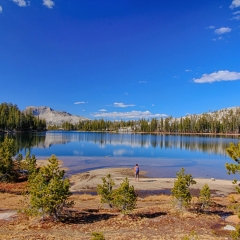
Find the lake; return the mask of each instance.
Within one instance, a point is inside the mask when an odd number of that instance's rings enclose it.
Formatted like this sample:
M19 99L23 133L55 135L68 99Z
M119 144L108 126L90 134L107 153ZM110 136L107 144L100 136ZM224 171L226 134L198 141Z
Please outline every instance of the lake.
M204 178L211 178L232 179L237 176L227 175L225 168L225 162L233 162L226 154L226 149L230 142L238 143L239 138L231 136L216 136L190 135L179 135L133 134L121 133L123 134L111 133L81 132L71 131L47 131L49 132L13 134L12 136L15 140L17 151L21 153L25 156L27 151L36 155L37 159L45 159L54 154L60 159L69 170L67 173L71 174L99 168L114 167L133 167L137 162L140 166L140 170L147 171L147 176L152 177L175 177L177 171L184 167L187 173L191 173L193 177ZM3 141L3 135L0 135L0 142Z

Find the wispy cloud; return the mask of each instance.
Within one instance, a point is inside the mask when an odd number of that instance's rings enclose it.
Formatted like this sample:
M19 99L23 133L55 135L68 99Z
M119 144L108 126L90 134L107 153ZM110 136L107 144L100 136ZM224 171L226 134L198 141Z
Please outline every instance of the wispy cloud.
M240 7L240 0L233 0L231 5L230 6L231 10L232 9L239 7Z
M73 104L85 104L89 102L79 101L81 102L76 102Z
M140 85L141 84L145 83L146 85L147 81L139 81Z
M240 15L236 15L238 16L234 16L232 19L236 20L240 20Z
M214 29L216 27L214 26L210 26L206 27L206 29Z
M203 74L201 78L192 80L196 83L210 83L222 81L229 81L240 80L240 72L231 72L227 70L219 70L221 71L210 73L212 74Z
M46 6L46 7L51 9L51 7L52 9L55 4L52 0L43 0L43 5Z
M0 13L4 12L3 11L3 9L1 5L0 7Z
M98 112L94 114L94 117L110 118L125 119L131 119L146 118L163 117L167 117L167 115L165 114L154 114L149 111L133 111L129 112L111 112L105 113L107 112L101 113Z
M155 106L155 104L152 104L152 106Z
M193 70L187 69L186 68L185 72L191 72Z
M99 112L106 112L108 110L104 109L100 109L100 110L97 111Z
M233 12L233 16L234 15L240 14L240 11L235 11L237 12Z
M217 34L222 34L231 32L232 29L228 27L222 27L220 28L215 30L214 32Z
M119 107L123 108L128 107L132 107L136 105L132 104L125 104L121 102L114 102L114 107Z
M29 0L28 3L24 0L13 0L14 4L15 3L20 7L25 7L29 5L30 5L30 4Z

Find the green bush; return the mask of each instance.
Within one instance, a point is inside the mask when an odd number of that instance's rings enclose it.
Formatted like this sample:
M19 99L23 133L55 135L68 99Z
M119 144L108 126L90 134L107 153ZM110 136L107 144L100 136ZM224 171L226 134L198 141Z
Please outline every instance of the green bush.
M95 232L91 233L92 238L90 239L93 240L105 240L105 238L102 232Z
M208 185L209 184L205 184L200 191L199 201L201 204L201 209L204 210L209 207L209 206L211 202L211 196L210 189Z
M67 200L70 195L70 190L69 192L70 184L69 179L64 178L64 170L60 170L58 160L56 156L52 155L48 160L49 164L45 166L41 167L41 168L38 172L34 172L30 175L28 180L29 186L28 192L30 197L30 202L29 207L24 211L30 215L41 215L43 220L47 216L53 217L54 219L58 219L61 212L64 207L69 207L73 205L73 202Z
M126 178L121 184L119 188L115 189L112 188L115 184L109 173L106 178L102 178L103 184L98 185L97 190L98 193L101 197L101 202L104 203L108 203L111 208L115 207L120 209L123 213L127 213L129 211L134 209L136 205L137 197L137 195L134 190L134 187L129 185L129 180Z
M97 192L101 197L101 203L107 203L111 209L113 206L113 187L115 184L109 173L107 176L102 178L102 180L103 184L101 186L100 183L97 187Z
M193 178L191 174L185 174L185 169L183 168L178 172L176 174L177 178L174 182L174 186L172 190L171 191L173 196L176 201L175 202L177 206L181 209L184 207L188 206L190 204L192 197L190 193L190 188L189 190L190 185L195 184L196 184L196 182Z

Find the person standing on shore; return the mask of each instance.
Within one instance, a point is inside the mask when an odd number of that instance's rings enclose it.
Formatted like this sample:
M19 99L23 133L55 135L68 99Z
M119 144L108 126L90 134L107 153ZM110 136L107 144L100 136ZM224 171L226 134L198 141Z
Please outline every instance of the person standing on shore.
M138 164L136 164L134 168L135 177L135 181L138 181L139 183L139 174L140 170Z

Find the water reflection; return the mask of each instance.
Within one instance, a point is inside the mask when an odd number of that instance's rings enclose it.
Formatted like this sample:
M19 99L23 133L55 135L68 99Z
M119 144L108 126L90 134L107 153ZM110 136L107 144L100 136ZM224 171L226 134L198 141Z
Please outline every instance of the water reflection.
M157 148L162 150L166 149L171 150L178 149L221 155L226 156L226 149L230 142L238 143L239 139L234 137L223 137L187 135L167 135L145 134L126 134L104 133L82 132L49 131L45 133L35 133L13 134L12 137L14 138L17 152L35 149L46 149L58 145L61 149L65 149L63 145L70 145L76 143L80 143L83 145L77 145L77 149L73 149L71 155L84 155L85 144L91 144L99 149L112 148L117 148L112 150L110 154L116 156L132 156L137 153L132 150L137 148L144 149L149 152ZM0 135L0 142L3 142L3 135ZM69 156L69 153L65 154ZM57 151L55 154L58 155Z

